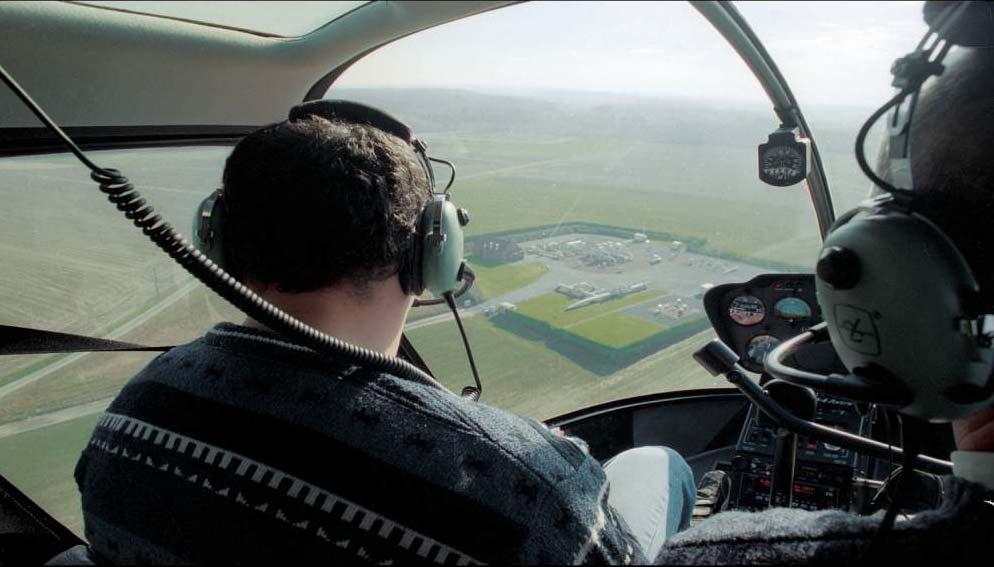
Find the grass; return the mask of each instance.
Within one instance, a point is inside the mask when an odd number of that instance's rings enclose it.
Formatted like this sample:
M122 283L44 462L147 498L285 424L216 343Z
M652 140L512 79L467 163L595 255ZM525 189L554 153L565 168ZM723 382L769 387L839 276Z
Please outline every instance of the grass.
M645 291L630 294L620 298L602 303L598 303L570 311L563 311L567 306L577 301L558 293L545 294L517 303L518 312L535 319L543 321L556 328L567 329L629 306L655 299L664 296L665 292L650 289Z
M569 328L570 332L604 345L615 348L623 348L666 330L665 328L646 320L619 313L610 313L593 320L584 321Z
M127 318L189 280L190 276L160 251L115 210L99 192L85 170L70 155L4 158L0 186L0 286L5 301L0 302L0 323L82 334L98 334L119 325ZM101 152L101 159L125 169L147 199L184 233L196 204L219 175L226 148L201 148L193 150L181 149ZM39 361L37 356L0 358L0 383L11 381L7 377Z
M79 493L73 478L74 467L99 417L98 413L12 436L0 438L0 473L47 511L80 536L83 532Z
M546 419L586 406L638 395L673 390L716 387L727 387L727 383L708 374L690 356L715 335L711 330L697 334L658 353L649 356L607 377L602 377L586 369L575 361L547 348L541 339L532 340L498 327L484 317L472 317L465 322L484 387L483 402L539 419ZM409 336L442 383L456 391L473 382L463 348L454 325L433 325L413 330Z
M0 402L0 424L32 416L38 411L51 411L114 396L125 383L158 353L86 353L74 362L4 397ZM222 299L203 287L198 286L171 306L128 333L120 340L151 344L177 344L189 341L201 335L217 321L224 320L240 322L245 316Z
M521 263L492 266L479 265L471 262L471 266L477 278L475 284L484 300L496 298L516 289L529 285L537 281L548 272L548 267L540 263Z

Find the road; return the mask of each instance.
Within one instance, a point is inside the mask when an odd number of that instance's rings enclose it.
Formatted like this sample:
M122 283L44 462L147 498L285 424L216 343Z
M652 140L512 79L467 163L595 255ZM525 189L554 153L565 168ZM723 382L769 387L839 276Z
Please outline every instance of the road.
M56 411L34 416L0 426L0 438L15 435L61 423L96 413L103 412L110 404L113 398L107 398Z
M118 339L123 337L128 333L157 315L188 294L200 284L199 280L191 279L175 291L138 316L108 334L103 338L112 339ZM84 352L69 355L54 362L0 388L0 400L9 395L61 369L78 361L91 353Z

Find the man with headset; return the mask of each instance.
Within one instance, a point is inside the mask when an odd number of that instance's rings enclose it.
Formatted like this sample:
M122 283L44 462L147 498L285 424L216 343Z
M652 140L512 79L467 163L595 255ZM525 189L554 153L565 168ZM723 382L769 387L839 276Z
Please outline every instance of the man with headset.
M668 536L688 525L694 501L693 477L687 464L672 450L651 446L622 453L603 467L588 454L582 442L553 434L542 424L430 386L356 364L350 358L319 355L249 319L244 325L220 324L198 340L162 354L127 384L102 417L75 470L83 505L86 535L96 555L112 563L318 560L447 563L632 563L651 559ZM216 226L217 261L267 301L314 328L349 343L391 357L397 354L406 317L429 272L456 268L423 265L431 250L415 251L417 239L432 235L448 221L437 216L424 220L428 208L448 199L432 195L432 173L424 149L403 124L375 109L341 101L319 101L294 108L289 120L260 129L240 141L226 162L222 190L205 210L223 206L223 225ZM461 237L456 226L441 242Z
M881 524L881 516L863 517L839 511L812 512L781 508L758 513L724 512L668 540L655 562L662 565L771 563L844 562L859 558L877 561L941 564L981 561L990 557L990 536L994 531L994 408L987 407L952 423L958 451L952 452L953 476L943 479L941 505L900 522L880 541L874 542ZM940 77L929 79L917 105L910 132L914 186L929 204L928 218L956 244L980 286L982 304L994 306L994 234L990 229L994 207L994 47L953 50ZM884 146L877 171L889 171L889 147ZM914 281L893 281L892 286L922 285ZM911 258L923 250L907 250ZM949 332L935 327L934 333ZM918 343L914 348L929 348Z

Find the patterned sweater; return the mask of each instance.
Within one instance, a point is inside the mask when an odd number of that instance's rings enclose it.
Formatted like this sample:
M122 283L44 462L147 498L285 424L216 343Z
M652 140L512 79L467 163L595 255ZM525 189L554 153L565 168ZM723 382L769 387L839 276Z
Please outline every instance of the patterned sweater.
M222 323L202 338L160 355L128 383L101 418L75 470L81 492L86 535L95 554L113 563L225 562L229 563L303 561L462 565L484 563L625 563L646 561L623 522L606 503L607 485L602 467L574 442L552 434L541 423L439 390L322 357L273 333Z
M943 498L939 508L918 513L896 523L892 532L872 546L884 513L862 516L836 510L815 512L792 508L776 508L757 513L730 511L720 513L668 540L654 561L656 565L929 565L989 564L992 553L991 537L994 533L994 494L984 486L946 475L943 479Z

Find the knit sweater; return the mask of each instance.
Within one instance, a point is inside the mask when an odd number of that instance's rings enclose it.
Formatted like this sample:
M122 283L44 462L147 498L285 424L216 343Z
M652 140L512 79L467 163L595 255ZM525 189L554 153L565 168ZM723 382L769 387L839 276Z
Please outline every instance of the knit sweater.
M222 323L198 340L160 355L127 384L100 420L75 470L81 492L86 535L95 554L113 563L359 561L383 564L419 562L452 565L487 563L625 563L646 561L623 522L606 502L607 485L602 467L578 444L553 434L541 423L434 388L316 354L273 333Z
M983 486L955 477L943 477L943 501L937 509L917 513L909 519L897 522L892 530L877 546L871 557L867 552L882 520L882 512L872 516L860 516L841 511L814 512L790 508L776 508L757 513L728 511L715 515L694 528L678 534L665 544L654 562L658 565L743 565L845 564L956 565L967 563L989 563L991 555L991 537L994 533L994 495Z

